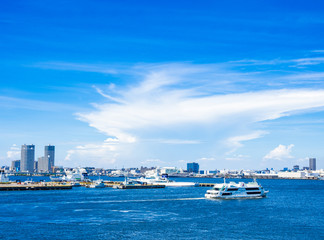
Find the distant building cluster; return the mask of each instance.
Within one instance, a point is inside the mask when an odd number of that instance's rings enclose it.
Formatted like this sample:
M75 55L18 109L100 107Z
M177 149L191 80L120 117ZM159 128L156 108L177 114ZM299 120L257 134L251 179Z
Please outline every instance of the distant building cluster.
M151 175L158 171L162 175L172 177L215 177L238 178L280 178L303 179L320 179L324 178L324 170L316 170L316 158L309 158L309 166L300 168L300 165L295 165L290 169L286 167L279 171L272 169L274 168L262 170L231 170L227 169L219 170L201 170L199 164L195 162L187 162L187 170L175 167L147 167L133 168L111 169L107 169L91 167L75 168L71 168L60 166L55 166L55 146L49 145L44 147L44 156L40 157L35 161L35 145L21 145L21 159L12 161L11 167L2 167L5 171L20 174L56 174L61 175L78 170L89 176L132 177L139 177L147 175Z
M49 145L44 147L44 156L38 158L38 161L35 161L35 145L27 145L25 144L21 146L21 159L12 161L11 167L11 171L25 173L49 173L53 172L53 169L55 165L55 146Z

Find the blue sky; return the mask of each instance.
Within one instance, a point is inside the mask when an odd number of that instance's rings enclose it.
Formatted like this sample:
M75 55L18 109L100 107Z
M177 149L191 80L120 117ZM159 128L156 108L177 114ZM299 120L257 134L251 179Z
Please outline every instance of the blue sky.
M172 166L185 167L187 162L198 161L203 169L256 169L271 167L279 169L297 164L307 166L307 157L316 157L318 167L323 169L324 97L324 5L321 1L205 1L199 3L195 1L23 1L3 2L0 11L0 161L1 165L9 164L11 160L20 158L19 149L22 144L36 144L36 157L42 156L44 145L51 144L56 145L56 164L67 166L123 167L156 166Z

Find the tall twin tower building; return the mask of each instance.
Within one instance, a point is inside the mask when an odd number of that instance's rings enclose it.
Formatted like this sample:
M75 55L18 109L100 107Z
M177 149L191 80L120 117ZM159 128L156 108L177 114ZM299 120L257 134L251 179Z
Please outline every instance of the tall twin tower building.
M52 167L54 166L55 158L55 146L50 145L46 146L45 145L44 153L44 157L42 157L38 158L38 162L35 162L35 146L33 145L22 145L21 150L20 171L23 172L27 172L31 173L35 171L37 169L38 172L52 172Z

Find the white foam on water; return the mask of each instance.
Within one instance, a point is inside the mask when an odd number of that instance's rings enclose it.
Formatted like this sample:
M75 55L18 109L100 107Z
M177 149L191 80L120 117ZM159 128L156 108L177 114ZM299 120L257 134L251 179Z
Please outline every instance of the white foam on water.
M93 209L75 209L74 212L80 212L87 211L91 211Z

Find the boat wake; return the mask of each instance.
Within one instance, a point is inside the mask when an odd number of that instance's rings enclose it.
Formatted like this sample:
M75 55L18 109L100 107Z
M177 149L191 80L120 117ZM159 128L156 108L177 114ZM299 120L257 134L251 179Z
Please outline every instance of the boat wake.
M202 200L206 198L178 198L176 199L149 199L133 200L124 200L110 201L113 202L150 202L167 201L183 201L198 200Z
M94 201L96 200L88 201L70 202L60 202L61 204L65 203L74 203L72 204L79 203L81 204L86 203L122 203L139 202L153 202L170 201L185 201L200 200L204 200L205 198L201 197L203 198L184 198L166 199L142 199L118 200L102 200Z

